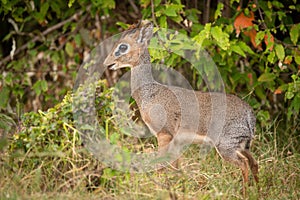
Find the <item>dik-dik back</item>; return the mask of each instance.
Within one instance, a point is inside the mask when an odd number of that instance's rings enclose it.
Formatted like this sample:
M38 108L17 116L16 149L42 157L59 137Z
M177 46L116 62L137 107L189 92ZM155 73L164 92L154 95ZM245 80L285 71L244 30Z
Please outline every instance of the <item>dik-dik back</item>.
M132 95L138 106L143 120L149 128L157 137L160 152L167 152L177 157L183 145L194 143L200 143L207 141L214 145L221 157L230 162L240 167L242 171L244 183L248 181L248 164L249 164L255 179L258 183L258 167L257 163L250 153L249 149L251 140L254 136L255 122L255 117L250 106L239 98L233 95L226 95L218 93L205 93L161 84L154 80L151 69L150 56L147 48L152 35L153 24L149 23L143 23L138 26L131 29L124 33L105 60L104 64L114 70L125 67L131 67L131 89Z

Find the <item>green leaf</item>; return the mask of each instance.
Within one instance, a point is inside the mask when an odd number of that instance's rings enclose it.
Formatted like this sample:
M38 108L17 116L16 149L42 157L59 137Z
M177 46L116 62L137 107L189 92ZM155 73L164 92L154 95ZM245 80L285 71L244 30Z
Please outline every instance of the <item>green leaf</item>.
M217 8L215 12L214 18L217 19L217 18L222 16L222 11L224 8L224 4L222 3L218 3Z
M2 40L2 42L9 40L12 36L14 34L10 33L6 35Z
M77 46L80 47L81 45L81 35L80 34L76 34L74 37L74 40Z
M282 61L284 59L285 55L284 47L280 44L276 44L275 49L276 54L280 61L281 60Z
M46 92L48 90L48 86L46 81L44 80L42 80L41 83L41 88L43 92Z
M246 54L245 53L239 45L232 45L231 48L231 50L244 57L246 57Z
M257 86L255 89L255 93L261 100L265 100L266 99L266 95L265 92L261 86Z
M159 16L158 23L159 21L159 26L162 28L167 28L167 19L165 18L168 18L164 15L160 17Z
M65 47L66 53L71 57L73 57L74 53L74 49L72 44L69 42L68 42Z
M261 42L264 38L266 33L264 31L261 31L257 32L255 39L255 42L257 45L261 43Z
M102 6L103 8L114 9L115 7L115 1L113 0L102 0Z
M245 42L241 41L239 41L238 44L244 52L246 52L250 54L254 54L254 52Z
M123 22L119 21L115 24L117 25L124 29L128 29L130 25L127 24Z
M275 61L275 52L273 51L271 51L269 55L267 57L268 62L272 63L273 65Z
M270 115L268 111L264 110L260 110L257 114L257 119L258 117L259 121L264 122L268 121L270 119Z
M292 99L294 97L294 93L290 91L287 91L285 94L285 98L288 99Z
M160 6L161 1L162 0L154 0L154 5L156 8L159 4Z
M281 8L285 7L284 6L281 2L277 1L272 1L273 6L280 9Z
M180 15L178 15L174 17L171 17L169 18L177 23L181 23L183 20L183 19Z
M221 47L223 50L227 50L229 47L230 46L229 41L229 35L227 33L223 32L221 27L217 26L216 27L212 27L211 32L213 38L217 41L217 45Z
M266 72L268 73L263 73L258 79L259 82L268 82L273 81L276 77L276 75L271 73L270 73Z
M56 14L58 17L61 15L60 5L56 2L55 1L51 1L51 4L50 5L52 9ZM71 7L70 5L69 7ZM70 4L70 1L69 2Z
M38 96L43 92L46 92L48 90L48 86L46 81L44 80L40 80L36 82L32 87L35 92Z
M68 7L72 7L72 6L75 1L76 0L69 0L68 5Z
M177 14L175 10L172 6L168 5L166 5L166 7L165 12L164 10L165 15L169 16L173 16L173 17L177 16Z
M48 2L46 2L42 4L40 11L41 14L43 19L44 19L46 15L49 8L49 6Z
M295 5L291 5L290 4L289 9L295 10L296 9Z
M200 33L196 35L193 39L194 40L199 44L200 44L201 47L202 45L204 40L210 37L211 27L211 23L206 23L203 30L199 32Z
M198 10L193 8L191 9L189 9L185 10L186 15L187 19L188 19L194 23L194 24L198 24L199 23L198 16L198 15L202 13Z
M296 24L295 26L294 24L290 30L290 37L293 44L296 45L298 41L300 29L300 24Z
M173 4L169 4L168 6L168 3L165 7L165 10L162 12L166 15L170 17L175 17L179 16L178 14L182 9L184 6L180 4L180 5Z

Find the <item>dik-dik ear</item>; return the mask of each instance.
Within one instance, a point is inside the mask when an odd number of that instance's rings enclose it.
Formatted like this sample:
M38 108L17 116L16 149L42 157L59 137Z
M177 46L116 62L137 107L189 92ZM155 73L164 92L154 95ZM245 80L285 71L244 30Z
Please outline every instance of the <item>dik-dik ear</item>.
M145 23L147 24L143 24L143 22L141 22L139 34L137 41L139 43L148 43L152 37L153 33L153 24L150 22Z

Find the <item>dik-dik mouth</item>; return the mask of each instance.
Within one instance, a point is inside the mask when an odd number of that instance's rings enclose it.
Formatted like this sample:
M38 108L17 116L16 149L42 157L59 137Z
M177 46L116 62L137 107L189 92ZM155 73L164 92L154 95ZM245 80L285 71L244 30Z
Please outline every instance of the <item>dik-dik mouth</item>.
M111 70L116 70L117 68L117 64L116 63L112 63L114 64L110 64L106 66Z
M106 66L111 70L116 70L122 68L128 67L132 67L132 65L128 64L119 65L116 63L112 63L114 64L110 64Z

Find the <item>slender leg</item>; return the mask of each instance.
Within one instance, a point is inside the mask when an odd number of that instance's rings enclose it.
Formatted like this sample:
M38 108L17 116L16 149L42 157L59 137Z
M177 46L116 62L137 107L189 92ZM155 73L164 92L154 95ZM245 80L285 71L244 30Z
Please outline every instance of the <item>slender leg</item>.
M157 134L158 146L159 151L166 151L167 149L168 144L169 144L173 137L171 134L164 132L160 132Z
M166 155L166 153L171 153L173 152L168 152L169 148L168 148L171 141L172 141L173 137L171 134L164 132L160 132L157 134L158 146L159 154L162 156ZM178 168L178 160L177 160L173 162L172 161L171 165L176 168Z
M256 161L248 150L241 151L241 153L248 159L250 168L252 172L254 178L257 184L259 182L258 173L258 165L257 161Z
M243 177L243 195L245 198L246 194L246 186L249 181L248 179L249 175L248 166L248 161L247 157L242 154L241 151L237 150L236 152L239 158L241 159L239 163L238 164L239 167L241 168Z

